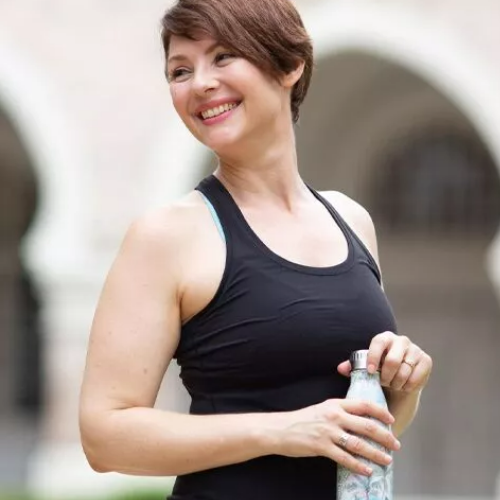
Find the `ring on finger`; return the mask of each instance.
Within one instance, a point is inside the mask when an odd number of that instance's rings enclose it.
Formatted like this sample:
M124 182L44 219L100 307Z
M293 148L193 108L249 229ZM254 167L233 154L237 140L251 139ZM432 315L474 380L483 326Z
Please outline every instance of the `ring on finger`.
M340 446L345 449L346 447L347 449L348 442L351 436L347 433L343 433L339 438L338 442L339 446Z
M412 371L414 369L417 363L415 361L411 361L406 359L402 361L404 362L402 363L404 363L411 367Z

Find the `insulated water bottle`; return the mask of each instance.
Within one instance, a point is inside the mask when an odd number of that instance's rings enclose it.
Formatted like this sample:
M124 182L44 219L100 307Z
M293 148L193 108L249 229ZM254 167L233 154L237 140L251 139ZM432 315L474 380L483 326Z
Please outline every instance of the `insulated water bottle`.
M370 466L373 471L372 475L368 477L354 472L339 465L337 473L337 500L393 500L393 464L383 466L372 462L362 457L358 457L362 462ZM371 375L367 370L367 358L368 350L359 350L352 353L350 359L352 369L350 386L346 398L351 399L370 401L387 408L387 402L380 383L380 376L379 371ZM388 454L392 453L373 441L366 440L372 445ZM386 428L390 427L378 422Z

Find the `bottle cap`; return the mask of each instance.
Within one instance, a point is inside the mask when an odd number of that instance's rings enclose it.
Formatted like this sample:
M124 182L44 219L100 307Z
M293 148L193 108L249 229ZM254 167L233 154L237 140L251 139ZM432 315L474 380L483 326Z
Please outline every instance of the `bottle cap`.
M351 370L367 369L368 355L368 350L358 350L352 352L350 358Z

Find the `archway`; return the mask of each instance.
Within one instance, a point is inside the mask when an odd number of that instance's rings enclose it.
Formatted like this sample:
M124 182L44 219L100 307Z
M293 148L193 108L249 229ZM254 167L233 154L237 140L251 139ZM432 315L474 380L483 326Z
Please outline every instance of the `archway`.
M315 40L320 62L316 76L316 84L323 82L323 92L313 92L310 96L323 96L323 101L316 104L314 122L337 123L338 129L319 128L331 136L324 151L334 151L333 139L338 131L345 141L351 138L350 148L339 147L333 155L326 153L322 160L336 163L332 171L346 176L334 187L352 194L370 207L370 176L362 165L381 168L380 155L392 155L391 145L409 138L416 142L451 135L470 145L498 169L500 165L500 107L495 92L495 78L491 71L444 33L420 22L417 16L406 15L403 6L349 5L331 5L326 2L309 12L308 21ZM418 338L429 339L429 349L437 352L437 363L440 368L423 410L410 434L407 449L415 454L406 456L399 467L397 489L405 493L442 495L448 493L475 496L482 493L491 496L495 488L495 466L480 469L481 484L467 481L458 486L455 475L438 468L432 471L423 471L427 464L457 460L459 451L453 445L443 444L460 429L460 439L467 434L467 453L481 457L481 466L488 462L484 457L495 452L496 443L491 443L491 434L472 433L463 419L462 406L455 401L463 401L464 393L483 400L483 412L479 426L490 430L500 416L498 405L490 403L488 390L496 390L487 382L482 386L476 377L471 354L479 344L486 356L480 377L499 377L493 358L485 351L497 348L498 303L492 294L500 289L500 241L497 231L496 238L471 238L463 252L442 248L440 258L435 258L439 245L426 246L421 243L414 246L413 258L417 257L422 265L444 263L448 271L447 285L436 294L427 294L424 301L429 307L415 308L410 312L399 287L406 275L407 284L418 284L417 277L432 276L433 266L426 266L409 277L408 245L399 248L386 232L378 237L387 283L393 283L396 306L403 317L401 326ZM455 338L437 333L430 340L429 332L453 331L458 325L462 334ZM437 296L445 300L440 315L435 300ZM453 285L452 265L461 266ZM429 331L421 331L422 318L427 318ZM305 153L314 149L302 141L299 145ZM474 342L465 344L470 338L465 330L473 330ZM353 107L342 109L335 107L343 101ZM465 315L476 324L459 322ZM304 111L314 108L314 102L308 102ZM448 414L448 426L443 425L443 416ZM457 293L445 295L454 286ZM456 378L457 372L464 374L464 378ZM446 154L458 152L455 147ZM433 281L428 279L427 291ZM342 151L349 151L342 159ZM325 106L325 95L330 105ZM392 129L383 129L393 123Z
M43 279L53 276L55 267L58 275L63 268L70 273L75 261L82 261L87 253L88 238L85 223L85 173L86 159L74 127L66 113L55 88L49 77L40 70L33 61L27 61L11 47L0 45L0 106L19 135L31 159L39 184L40 197L36 217L23 243L23 253L30 268Z
M8 457L1 454L0 483L5 486L22 484L26 476L25 462L36 442L38 420L43 402L42 397L42 372L40 364L40 348L39 293L34 284L20 251L21 241L28 229L36 211L37 199L37 184L30 160L22 143L6 116L0 113L0 341L0 440L3 449L9 450Z
M86 236L83 216L85 189L81 178L85 161L58 95L47 76L32 61L28 61L9 46L0 44L0 114L2 147L0 157L0 171L2 215L1 220L2 241L0 245L6 271L1 278L3 293L1 307L9 313L3 316L3 325L10 324L2 333L4 354L15 356L3 366L5 378L0 397L4 416L9 415L10 424L2 427L3 431L0 453L2 486L17 488L25 486L32 472L29 456L33 448L39 446L40 441L35 442L37 425L31 416L39 417L40 423L45 423L48 405L41 406L41 394L48 395L51 391L45 357L55 345L51 342L58 320L57 302L53 293L70 284L71 278L80 267L87 250L88 240ZM11 341L17 333L16 343ZM21 415L28 415L24 422Z

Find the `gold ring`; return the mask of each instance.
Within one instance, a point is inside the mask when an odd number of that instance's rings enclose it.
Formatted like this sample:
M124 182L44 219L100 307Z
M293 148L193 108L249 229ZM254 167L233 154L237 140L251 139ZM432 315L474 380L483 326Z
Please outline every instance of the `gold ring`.
M350 438L350 435L347 433L343 433L340 437L338 443L342 448L347 448L348 442Z
M413 369L414 369L417 363L412 361L404 360L403 359L403 363L407 364L409 366Z

